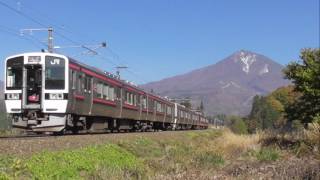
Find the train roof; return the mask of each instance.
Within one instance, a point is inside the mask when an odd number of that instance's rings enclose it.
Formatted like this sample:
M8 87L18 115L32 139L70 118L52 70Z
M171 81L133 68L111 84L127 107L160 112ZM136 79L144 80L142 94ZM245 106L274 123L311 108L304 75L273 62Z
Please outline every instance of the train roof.
M104 76L108 78L110 78L114 80L123 85L127 86L127 87L135 89L135 90L140 92L143 94L147 94L152 97L163 102L163 103L172 104L174 103L169 100L170 99L165 98L150 92L147 92L143 89L125 80L122 80L118 78L119 77L109 72L105 71L103 71L100 69L86 64L78 61L71 57L68 57L69 61L76 64L81 66L89 70Z

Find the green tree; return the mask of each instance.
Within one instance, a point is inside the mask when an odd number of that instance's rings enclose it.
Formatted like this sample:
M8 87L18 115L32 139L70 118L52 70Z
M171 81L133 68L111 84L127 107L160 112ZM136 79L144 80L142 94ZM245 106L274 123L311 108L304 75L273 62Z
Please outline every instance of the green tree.
M248 132L247 126L246 125L243 119L240 117L235 116L231 116L229 119L230 122L229 126L231 130L235 133L240 134L247 134Z
M299 120L305 124L313 121L320 113L320 49L319 48L315 49L303 49L300 56L301 60L299 61L293 62L288 65L284 71L286 78L290 80L294 83L294 91L301 93L301 96L295 100L294 104L286 109L288 119L292 121L295 120Z

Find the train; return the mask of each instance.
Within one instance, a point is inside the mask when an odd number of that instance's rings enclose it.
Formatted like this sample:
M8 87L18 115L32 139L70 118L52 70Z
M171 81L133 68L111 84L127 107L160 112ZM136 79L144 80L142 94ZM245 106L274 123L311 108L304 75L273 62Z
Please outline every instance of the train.
M176 130L201 129L208 129L208 121L202 112L196 111L188 108L167 98L148 92L129 82L121 79L117 76L94 67L80 62L72 58L61 54L45 52L32 52L14 55L6 58L5 63L4 89L6 110L12 120L12 127L16 128L23 129L37 133L65 133L120 131Z

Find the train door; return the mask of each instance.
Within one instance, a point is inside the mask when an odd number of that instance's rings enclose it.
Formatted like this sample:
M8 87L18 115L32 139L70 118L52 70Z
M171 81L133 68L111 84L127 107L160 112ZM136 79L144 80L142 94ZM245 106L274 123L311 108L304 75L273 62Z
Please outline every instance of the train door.
M23 99L23 104L24 104L26 108L36 109L40 109L41 105L42 85L42 66L40 65L26 65L24 69L24 80L25 78L23 89L24 98Z
M93 104L93 78L91 76L87 76L87 74L84 79L84 104L85 102L84 109L85 112L83 113L91 115Z

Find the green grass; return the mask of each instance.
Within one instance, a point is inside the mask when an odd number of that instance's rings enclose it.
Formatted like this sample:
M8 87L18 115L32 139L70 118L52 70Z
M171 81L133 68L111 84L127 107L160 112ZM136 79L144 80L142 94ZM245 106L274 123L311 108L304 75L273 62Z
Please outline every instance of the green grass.
M128 140L120 140L112 144L107 144L96 146L91 146L84 148L73 150L66 150L54 152L42 152L26 158L6 156L0 156L0 180L5 179L103 179L137 179L172 178L179 174L186 172L204 172L209 174L221 169L234 159L228 156L228 152L229 146L224 147L225 141L222 131L216 130L206 130L204 131L195 131L176 134L170 138L153 137L153 138L140 137ZM257 161L274 161L279 159L279 151L271 148L262 147L260 150L253 150L247 155ZM238 152L237 157L242 156ZM241 143L242 141L236 143Z
M108 144L106 145L89 147L77 150L56 152L45 152L35 155L28 159L1 159L5 170L1 172L3 174L0 177L3 179L10 177L21 179L29 178L36 179L86 179L90 177L94 179L98 178L102 171L112 173L113 176L119 176L118 180L122 177L127 177L135 179L139 179L144 175L143 164L133 154L114 144Z
M200 168L204 168L217 167L224 165L225 161L223 157L220 155L214 152L205 152L203 153L199 153L196 157L196 161L200 167Z
M280 157L279 153L276 149L268 148L263 148L261 149L259 150L261 151L256 152L255 155L257 159L257 160L262 161L276 161Z

